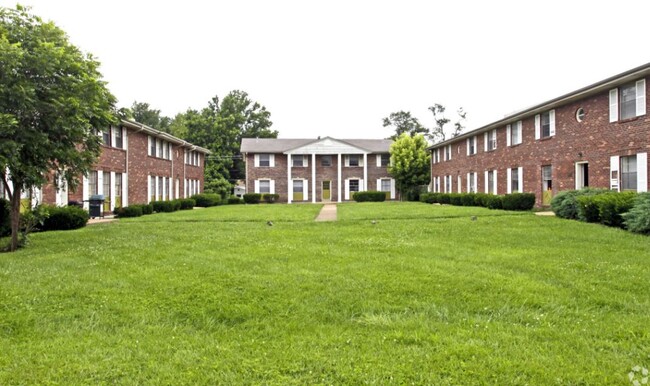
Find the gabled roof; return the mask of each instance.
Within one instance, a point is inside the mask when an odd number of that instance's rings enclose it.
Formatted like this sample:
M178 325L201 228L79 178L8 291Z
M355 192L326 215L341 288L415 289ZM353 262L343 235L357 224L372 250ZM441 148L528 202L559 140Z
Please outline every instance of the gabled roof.
M456 137L435 144L429 147L429 150L441 147L455 142L517 121L530 116L536 114L558 107L619 86L627 82L650 75L650 62L643 65L585 87L533 106L524 109L508 115L502 119L462 134Z
M328 137L320 139L281 139L259 138L243 138L240 150L243 153L283 153L293 150L328 139L342 143L365 150L370 153L388 153L393 140L377 139L339 139Z
M191 150L200 152L206 154L211 154L212 152L205 148L198 146L174 136L168 133L161 131L140 123L131 120L121 119L120 122L121 125L134 130L137 132L141 131L158 138L160 138L177 145L188 148Z

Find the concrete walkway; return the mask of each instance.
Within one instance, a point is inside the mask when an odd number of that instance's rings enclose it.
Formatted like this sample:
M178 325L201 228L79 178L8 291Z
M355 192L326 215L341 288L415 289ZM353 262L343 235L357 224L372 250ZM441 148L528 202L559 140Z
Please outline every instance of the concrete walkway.
M315 221L319 222L332 221L336 221L337 219L337 205L335 204L325 204L316 218Z

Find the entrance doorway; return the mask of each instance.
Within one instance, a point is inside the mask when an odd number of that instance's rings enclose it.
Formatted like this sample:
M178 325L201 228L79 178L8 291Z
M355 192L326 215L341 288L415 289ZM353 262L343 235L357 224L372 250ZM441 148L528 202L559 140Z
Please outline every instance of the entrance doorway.
M575 166L575 189L581 189L589 186L589 171L588 162L578 162Z
M552 188L553 190L552 181L552 168L549 164L548 166L542 166L542 205L546 206L550 205L553 195Z
M328 181L322 181L322 201L330 201L331 199L331 181L327 180Z

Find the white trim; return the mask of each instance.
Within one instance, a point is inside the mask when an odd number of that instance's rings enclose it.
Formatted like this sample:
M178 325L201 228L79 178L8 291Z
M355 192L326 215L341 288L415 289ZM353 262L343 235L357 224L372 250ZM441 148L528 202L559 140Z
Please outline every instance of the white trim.
M511 194L512 192L512 170L511 168L507 168L507 188L506 190L507 194Z
M498 195L498 173L496 169L494 169L493 172L493 191L495 195Z
M555 111L554 109L549 111L549 118L550 124L549 135L551 136L555 136L556 131L555 118Z
M100 195L105 195L103 191L103 171L99 170L97 170L97 194Z
M303 201L309 201L309 191L308 186L309 182L308 179L302 179L303 183Z
M648 192L648 174L647 176L648 168L648 160L647 153L637 153L637 192Z
M256 179L255 181L254 179L254 193L260 194L259 180L260 179Z
M342 154L338 152L337 157L337 200L338 202L342 202L342 183L341 185L342 179Z
M364 153L363 156L363 182L360 187L360 191L367 191L367 179L368 175L367 164L367 153Z
M291 204L293 200L293 188L291 184L292 184L292 154L288 152L287 157L287 197L287 204Z
M116 173L112 171L111 173L110 171L110 182L111 180L109 196L110 202L110 209L112 212L115 208L116 189L115 184L116 180L115 175L116 177Z
M316 191L316 154L312 152L312 203L315 203L317 198ZM321 195L322 197L322 193L321 191Z
M381 167L382 166L381 161L381 154L376 154L376 163L377 167Z
M646 115L646 95L645 97L646 90L645 83L645 79L642 79L636 82L636 116Z
M345 199L346 201L350 199L349 183L349 179L345 179Z
M275 167L275 154L269 154L269 167Z
M128 196L128 190L129 192L128 185L128 173L122 173L122 207L124 207L128 206L128 201L129 203Z
M484 175L484 183L485 187L484 190L486 194L489 193L489 179L488 170L485 170Z
M611 89L609 92L609 123L618 121L618 113L619 115L618 106L618 90L616 87L615 89Z
M523 171L523 167L518 167L518 191L519 193L523 193L524 191L524 186Z
M259 156L260 156L259 154L255 154L254 157L254 167L259 167Z
M484 152L487 152L488 150L488 146L489 136L487 130L484 134Z
M147 203L150 203L151 201L152 192L151 191L151 181L152 177L151 175L147 175Z
M540 114L536 114L535 117L535 139L538 140L540 139L541 127L541 118Z
M462 193L462 179L460 175L460 173L457 177L457 193Z
M269 194L275 194L275 180L271 179L269 179ZM200 181L197 181L199 184L200 186Z
M394 200L396 197L396 190L395 181L392 177L391 180L391 190L390 195L392 200Z
M611 156L610 159L610 189L613 190L620 191L620 171L619 173L620 157L618 156ZM613 178L613 175L615 171L617 175L617 178Z
M509 148L512 144L512 139L511 137L512 133L512 129L511 124L508 124L506 127L506 134L507 136L506 140L506 144Z

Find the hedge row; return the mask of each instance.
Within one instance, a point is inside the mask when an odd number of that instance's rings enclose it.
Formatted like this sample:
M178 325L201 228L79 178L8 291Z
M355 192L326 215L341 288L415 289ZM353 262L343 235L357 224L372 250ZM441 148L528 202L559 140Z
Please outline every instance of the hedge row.
M195 206L204 208L209 207L217 206L222 204L222 199L219 194L209 193L205 193L201 194L197 194L191 197L195 200Z
M118 207L114 209L113 213L119 218L135 217L139 217L143 215L154 214L154 208L153 203L149 204L136 204L125 207Z
M637 194L636 192L617 192L605 189L597 189L585 188L585 189L560 192L551 202L551 208L558 217L569 219L576 219L581 221L599 223L609 226L623 228L637 233L650 234L650 193Z
M56 207L58 206L43 205L46 209L47 214L48 214L40 228L41 231L64 230L69 230L78 229L86 226L89 219L89 213L83 209L76 206Z
M243 195L243 199L244 203L249 204L259 204L262 200L269 204L277 202L279 198L279 194L273 194L265 193L267 194L253 193L248 193Z
M535 206L535 195L531 193L516 193L504 195L497 195L482 193L424 193L420 195L420 202L447 204L458 206L474 206L485 207L491 209L517 210L521 211L530 210Z
M361 192L354 192L353 197L354 201L359 202L382 202L386 200L386 192L376 191L363 191Z

